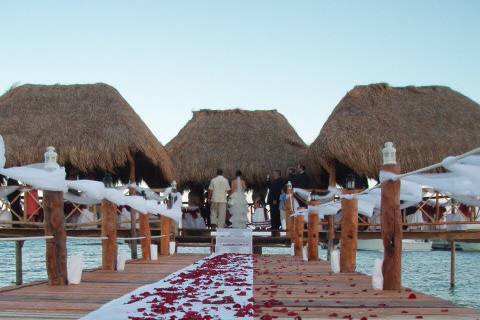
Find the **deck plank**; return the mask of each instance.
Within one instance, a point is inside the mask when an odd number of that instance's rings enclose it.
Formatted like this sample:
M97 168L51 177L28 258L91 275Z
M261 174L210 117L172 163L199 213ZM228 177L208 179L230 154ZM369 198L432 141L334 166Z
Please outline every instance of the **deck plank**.
M363 274L358 273L340 274L331 274L329 263L324 261L306 262L296 257L276 256L254 256L254 294L255 304L260 318L267 315L277 316L281 319L294 319L297 315L304 319L340 319L345 318L362 319L415 319L420 316L426 319L480 319L480 311L462 307L441 299L415 292L407 288L396 291L374 291L371 286L371 278ZM272 299L281 302L278 306ZM270 306L271 301L274 305Z

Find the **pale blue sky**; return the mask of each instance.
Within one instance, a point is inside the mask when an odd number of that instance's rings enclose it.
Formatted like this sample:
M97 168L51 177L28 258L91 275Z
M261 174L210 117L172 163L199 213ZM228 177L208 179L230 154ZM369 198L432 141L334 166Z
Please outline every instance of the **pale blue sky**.
M117 88L163 144L167 143L191 117L191 111L203 108L277 109L287 117L307 144L314 140L331 111L346 92L356 85L377 82L387 82L394 86L436 84L449 86L480 102L480 1L429 1L425 0L395 1L226 1L37 1L4 1L0 3L0 94L14 83L63 84L105 82Z

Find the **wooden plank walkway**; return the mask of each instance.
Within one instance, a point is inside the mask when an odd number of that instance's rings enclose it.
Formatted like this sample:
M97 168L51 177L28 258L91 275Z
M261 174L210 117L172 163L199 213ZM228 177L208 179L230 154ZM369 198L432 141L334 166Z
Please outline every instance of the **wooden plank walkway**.
M446 301L406 289L392 292L374 291L371 285L371 277L359 273L343 274L331 274L329 263L323 261L313 262L306 262L298 258L287 256L255 256L254 267L254 294L255 304L259 313L259 318L270 319L269 316L275 316L281 319L294 319L299 316L303 319L469 319L480 319L480 311L459 306Z
M255 304L259 313L258 319L267 319L272 316L282 319L294 319L298 316L304 319L399 319L480 319L480 311L461 307L449 302L405 289L393 292L375 291L371 289L371 278L361 274L331 274L329 264L325 262L305 262L295 257L283 256L254 256L254 292ZM0 290L0 319L77 319L107 302L123 295L143 285L157 281L174 272L204 257L204 255L180 254L167 257L159 257L158 261L145 262L140 260L128 263L124 272L108 272L98 270L84 273L82 284L63 287L51 287L43 283L19 287L4 288Z
M178 255L164 257L160 256L159 260L147 262L138 260L127 263L124 272L115 272L98 270L84 273L81 284L62 287L54 287L43 283L19 287L8 287L0 290L0 319L77 319L90 312L97 309L102 305L131 291L146 284L155 282L180 269L191 264L205 256L192 254L184 255Z

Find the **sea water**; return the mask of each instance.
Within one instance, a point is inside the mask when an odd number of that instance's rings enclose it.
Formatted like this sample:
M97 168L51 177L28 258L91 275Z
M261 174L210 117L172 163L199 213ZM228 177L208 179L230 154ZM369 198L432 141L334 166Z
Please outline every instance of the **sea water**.
M47 277L45 255L46 257L45 240L31 240L25 241L22 249L23 269L23 282L26 283L39 280L45 280ZM83 256L84 268L87 269L96 268L101 266L102 258L102 251L101 240L67 240L67 252L68 256L75 255ZM15 284L15 242L11 241L0 241L0 286L6 286ZM127 254L130 258L131 251L128 245L122 242L118 244L118 250L119 254Z
M457 304L480 309L480 252L468 252L456 251L456 285L454 289L450 289L450 251L432 251L430 252L403 252L402 265L402 271L403 285L423 293L439 297ZM23 277L25 283L33 281L46 279L45 260L45 241L41 240L37 241L25 241L23 249ZM101 242L86 240L67 240L67 255L82 255L86 268L93 268L101 266ZM15 277L15 242L0 242L0 286L14 285ZM383 259L383 253L374 251L357 251L357 271L371 275L375 259ZM289 254L290 249L264 248L263 254ZM180 248L179 253L209 253L209 249L195 248ZM119 252L130 255L130 250L127 244L119 244ZM320 257L326 260L326 250L320 250Z

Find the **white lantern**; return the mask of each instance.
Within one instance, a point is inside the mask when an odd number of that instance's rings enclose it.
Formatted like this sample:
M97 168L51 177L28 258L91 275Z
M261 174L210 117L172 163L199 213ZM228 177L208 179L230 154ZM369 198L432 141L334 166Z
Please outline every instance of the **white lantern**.
M383 155L383 164L386 165L392 164L396 164L396 150L394 147L392 142L386 142L382 151Z
M47 150L44 155L44 168L47 170L55 170L59 168L59 166L57 162L58 155L55 151L55 149L53 146L49 146L48 148L47 146Z

